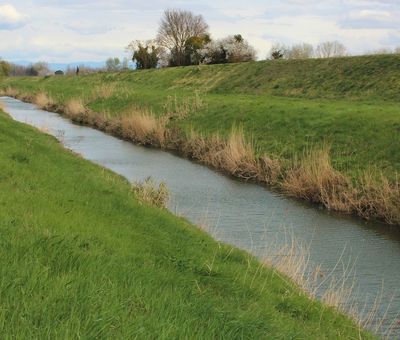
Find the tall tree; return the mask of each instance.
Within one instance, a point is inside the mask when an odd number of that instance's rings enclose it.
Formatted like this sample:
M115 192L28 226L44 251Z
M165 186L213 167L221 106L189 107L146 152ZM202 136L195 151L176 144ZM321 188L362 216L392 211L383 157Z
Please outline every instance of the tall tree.
M161 20L158 32L157 39L159 45L170 51L173 66L178 66L185 65L186 57L186 50L189 39L196 37L203 37L208 35L208 26L202 15L196 15L189 11L179 10L166 10Z

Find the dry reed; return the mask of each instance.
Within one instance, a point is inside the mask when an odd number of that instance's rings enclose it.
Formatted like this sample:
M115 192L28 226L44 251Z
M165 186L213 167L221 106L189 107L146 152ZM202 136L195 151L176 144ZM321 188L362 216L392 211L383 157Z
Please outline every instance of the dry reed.
M285 192L289 195L297 197L316 203L321 203L329 209L350 213L351 209L347 195L349 191L350 184L347 178L333 168L330 161L329 146L325 146L320 149L310 149L299 163L292 168L288 170L283 181L282 186Z
M86 118L87 120L87 111L83 102L82 99L70 99L65 105L63 110L66 115L73 120L79 122L83 123L87 123Z
M149 177L142 182L135 182L132 186L132 190L136 196L141 202L161 208L166 208L168 203L169 197L169 191L165 183L163 181L157 186L152 178Z
M9 86L8 87L0 89L0 95L2 96L6 96L15 98L18 97L19 93L20 92L16 89Z
M157 118L152 112L136 109L131 111L129 115L123 117L120 121L121 134L123 138L128 139L143 145L151 145L160 147L164 147L166 144L166 121L163 117Z
M39 108L44 110L49 109L54 105L54 102L51 97L50 97L44 92L40 92L36 94L33 99L33 103L39 107Z

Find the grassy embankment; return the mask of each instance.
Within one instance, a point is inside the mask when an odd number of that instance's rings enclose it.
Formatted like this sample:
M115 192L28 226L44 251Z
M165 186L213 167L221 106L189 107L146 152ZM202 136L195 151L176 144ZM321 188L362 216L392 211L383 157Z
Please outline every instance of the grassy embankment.
M345 58L326 60L274 61L244 64L191 67L72 77L8 79L0 87L15 89L7 92L35 102L41 106L65 113L77 121L89 124L136 142L179 150L186 155L239 177L253 179L273 185L291 195L321 204L328 208L369 218L377 218L392 224L400 224L400 189L397 175L400 169L400 57L389 55Z
M204 232L163 210L140 203L126 180L65 150L51 137L22 124L13 121L0 111L0 269L0 332L3 338L156 338L349 338L354 339L371 337L346 317L310 298L293 284L246 253L215 241Z

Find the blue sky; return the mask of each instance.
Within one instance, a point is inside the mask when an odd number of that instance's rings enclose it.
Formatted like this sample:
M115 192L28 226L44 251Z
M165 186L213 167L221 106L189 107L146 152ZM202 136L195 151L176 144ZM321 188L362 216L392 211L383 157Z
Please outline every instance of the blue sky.
M142 39L149 39L155 36L160 18L165 8L183 8L203 15L210 26L210 32L215 39L231 34L240 33L256 47L259 58L265 58L272 44L278 42L289 44L304 42L314 44L328 40L338 40L344 43L352 54L358 54L374 50L400 46L400 0L269 0L191 1L173 1L155 0L147 1L107 0L82 0L56 1L44 0L0 0L0 56L11 61L22 60L36 61L43 60L50 62L103 61L110 56L124 56L124 48L131 40Z

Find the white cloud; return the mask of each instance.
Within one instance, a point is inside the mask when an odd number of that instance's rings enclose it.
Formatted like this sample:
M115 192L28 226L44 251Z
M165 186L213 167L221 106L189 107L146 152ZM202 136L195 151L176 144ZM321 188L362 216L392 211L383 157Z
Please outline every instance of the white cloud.
M13 6L9 4L3 4L5 5L0 5L0 29L5 29L9 30L18 28L24 25L26 21L27 17L27 16L17 11L17 9Z

